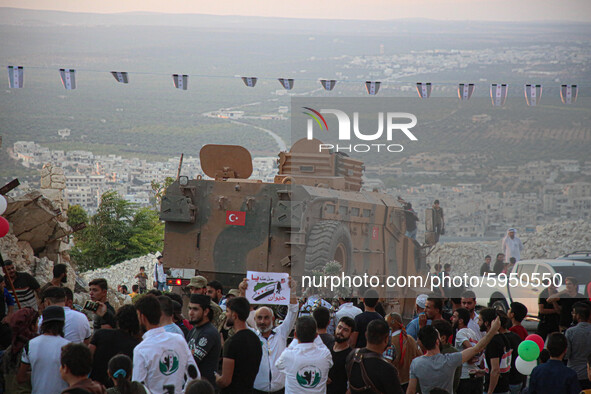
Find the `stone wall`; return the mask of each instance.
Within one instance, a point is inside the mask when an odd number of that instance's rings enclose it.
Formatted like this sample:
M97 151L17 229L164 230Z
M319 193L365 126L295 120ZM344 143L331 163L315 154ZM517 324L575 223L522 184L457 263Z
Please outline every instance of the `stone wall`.
M86 282L98 278L105 278L109 284L109 288L117 289L117 285L126 285L131 293L132 284L137 284L137 280L134 275L138 274L141 266L145 267L145 271L148 276L147 284L148 289L152 288L153 276L157 254L149 254L147 255L125 261L107 268L102 268L81 273L81 278Z
M577 250L591 250L591 223L580 220L578 221L563 222L537 226L534 234L517 234L524 244L524 250L521 255L522 259L533 259L548 258L552 259ZM477 275L486 255L491 255L494 262L497 253L501 252L502 238L497 241L481 242L452 242L436 245L433 251L427 258L427 263L432 267L438 263L443 264L448 263L452 264L452 273L463 275L464 271L470 275Z

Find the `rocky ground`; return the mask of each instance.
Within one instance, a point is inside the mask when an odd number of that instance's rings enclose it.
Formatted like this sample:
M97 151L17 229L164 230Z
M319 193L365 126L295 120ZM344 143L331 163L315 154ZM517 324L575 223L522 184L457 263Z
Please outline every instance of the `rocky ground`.
M530 234L517 234L524 244L524 250L521 257L525 259L555 258L577 250L591 250L591 223L581 220L555 223L535 227L537 232ZM452 274L461 274L465 272L469 275L477 275L486 255L491 255L493 262L497 253L502 252L501 246L502 240L497 241L479 242L451 242L437 245L427 259L427 263L432 267L438 263L443 264L448 263L452 264Z

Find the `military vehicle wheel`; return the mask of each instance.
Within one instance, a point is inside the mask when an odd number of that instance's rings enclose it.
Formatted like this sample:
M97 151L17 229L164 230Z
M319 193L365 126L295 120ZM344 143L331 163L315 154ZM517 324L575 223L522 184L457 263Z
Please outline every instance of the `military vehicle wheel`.
M320 221L314 225L309 234L305 260L305 265L306 271L321 270L327 262L335 260L342 264L344 273L351 268L352 258L352 241L351 236L348 230L341 222L335 221Z

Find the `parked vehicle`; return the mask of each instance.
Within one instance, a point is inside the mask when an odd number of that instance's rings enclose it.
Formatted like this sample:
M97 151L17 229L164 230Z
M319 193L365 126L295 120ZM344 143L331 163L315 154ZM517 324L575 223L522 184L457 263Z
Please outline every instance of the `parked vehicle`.
M591 264L580 261L568 260L538 259L534 260L524 260L517 262L512 271L506 275L485 277L481 286L472 289L477 295L477 304L507 311L511 303L516 301L525 305L528 310L528 316L537 317L538 311L538 299L540 294L548 285L550 281L556 285L559 292L565 288L565 278L570 277L576 277L579 283L579 293L587 295L586 290L587 285L591 280ZM488 286L493 283L497 285Z

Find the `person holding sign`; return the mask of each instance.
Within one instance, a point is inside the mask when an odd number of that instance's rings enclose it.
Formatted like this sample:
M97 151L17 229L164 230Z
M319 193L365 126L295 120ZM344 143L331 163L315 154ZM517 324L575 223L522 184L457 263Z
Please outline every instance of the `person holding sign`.
M290 276L287 279L290 298L290 304L288 308L288 312L282 324L275 328L275 317L272 309L266 306L259 307L256 311L255 318L257 330L253 330L257 335L260 341L262 348L262 357L254 385L255 393L279 393L283 392L285 385L285 379L284 374L279 371L275 365L276 361L286 348L287 344L287 339L293 327L296 320L299 306L294 292L291 291L294 285ZM256 273L250 272L247 278L244 279L240 286L241 294L246 294L249 287L255 287L253 281L249 282L248 278L262 278L267 273Z

